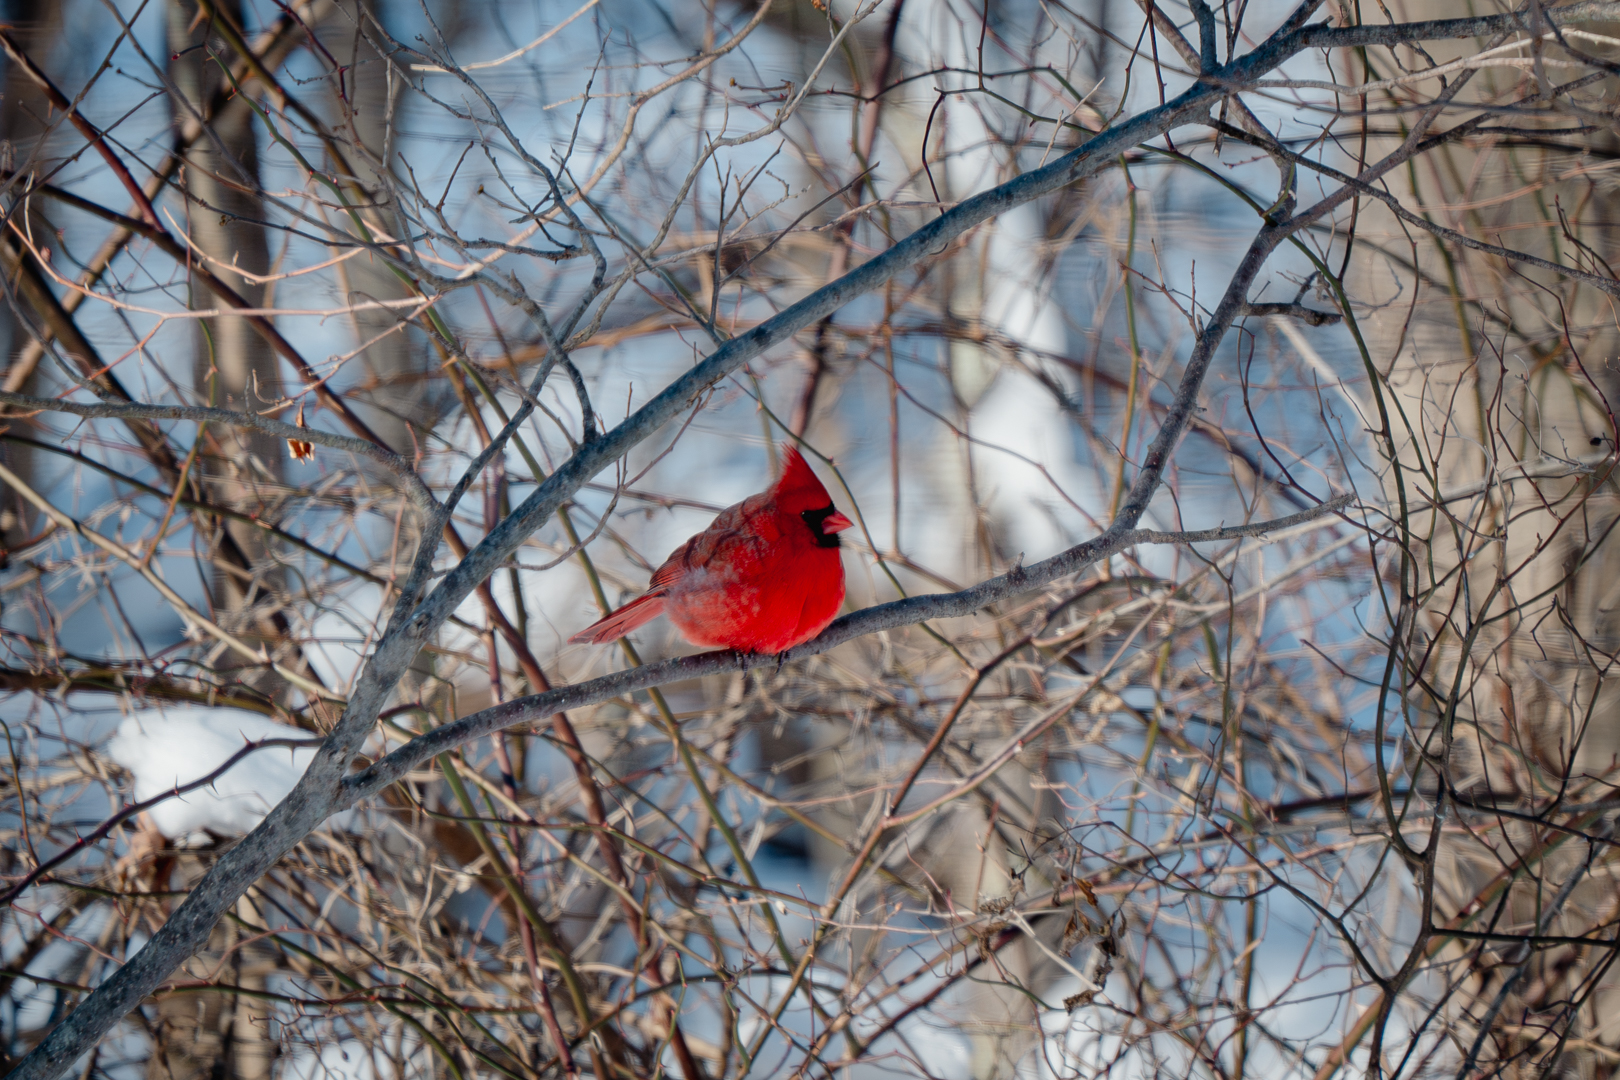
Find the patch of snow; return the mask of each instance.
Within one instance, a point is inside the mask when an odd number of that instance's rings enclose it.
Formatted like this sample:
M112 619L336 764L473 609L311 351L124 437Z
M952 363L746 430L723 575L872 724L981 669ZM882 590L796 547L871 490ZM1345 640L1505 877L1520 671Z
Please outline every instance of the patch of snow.
M111 757L134 775L134 800L143 801L210 774L247 743L268 739L307 737L307 733L245 710L198 707L145 708L124 720L106 748ZM241 835L253 829L292 788L314 757L315 749L274 746L249 754L211 784L165 800L148 811L157 828L168 838L188 838L205 831L217 835ZM332 818L334 827L347 828L351 814L345 812Z

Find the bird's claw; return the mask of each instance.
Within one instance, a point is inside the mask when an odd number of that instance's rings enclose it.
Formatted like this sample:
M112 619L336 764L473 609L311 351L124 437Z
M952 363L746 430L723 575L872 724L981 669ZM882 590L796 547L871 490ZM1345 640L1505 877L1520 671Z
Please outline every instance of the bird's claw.
M776 653L776 661L773 673L773 676L779 675L786 661L786 650Z

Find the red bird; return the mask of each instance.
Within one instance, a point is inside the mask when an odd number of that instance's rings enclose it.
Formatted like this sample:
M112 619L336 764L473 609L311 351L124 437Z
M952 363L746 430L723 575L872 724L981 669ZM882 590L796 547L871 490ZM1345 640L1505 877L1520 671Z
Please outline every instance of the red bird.
M782 476L770 489L722 511L709 527L680 546L652 576L650 591L570 638L572 642L604 643L616 640L663 613L683 636L692 645L766 654L779 653L817 636L837 615L846 591L838 534L854 524L833 506L830 496L795 447L787 446Z

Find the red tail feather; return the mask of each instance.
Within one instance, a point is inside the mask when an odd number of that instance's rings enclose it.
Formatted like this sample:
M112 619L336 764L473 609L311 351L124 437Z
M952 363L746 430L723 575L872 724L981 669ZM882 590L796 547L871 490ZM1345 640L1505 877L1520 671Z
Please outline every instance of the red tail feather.
M596 623L569 638L570 643L588 642L597 644L615 641L663 613L665 605L665 592L660 590L642 596L611 613Z

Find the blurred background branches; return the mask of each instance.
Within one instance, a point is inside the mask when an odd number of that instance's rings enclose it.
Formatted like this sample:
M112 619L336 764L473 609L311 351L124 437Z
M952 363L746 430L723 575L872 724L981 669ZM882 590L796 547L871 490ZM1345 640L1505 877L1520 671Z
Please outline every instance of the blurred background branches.
M1620 4L1205 0L569 0L8 0L0 28L0 409L0 1051L21 1076L101 1078L849 1077L1609 1077L1620 1064L1620 722L1615 390ZM846 514L847 618L787 658L697 656L659 622L617 647L567 645L722 508L769 484L785 441L798 442Z

